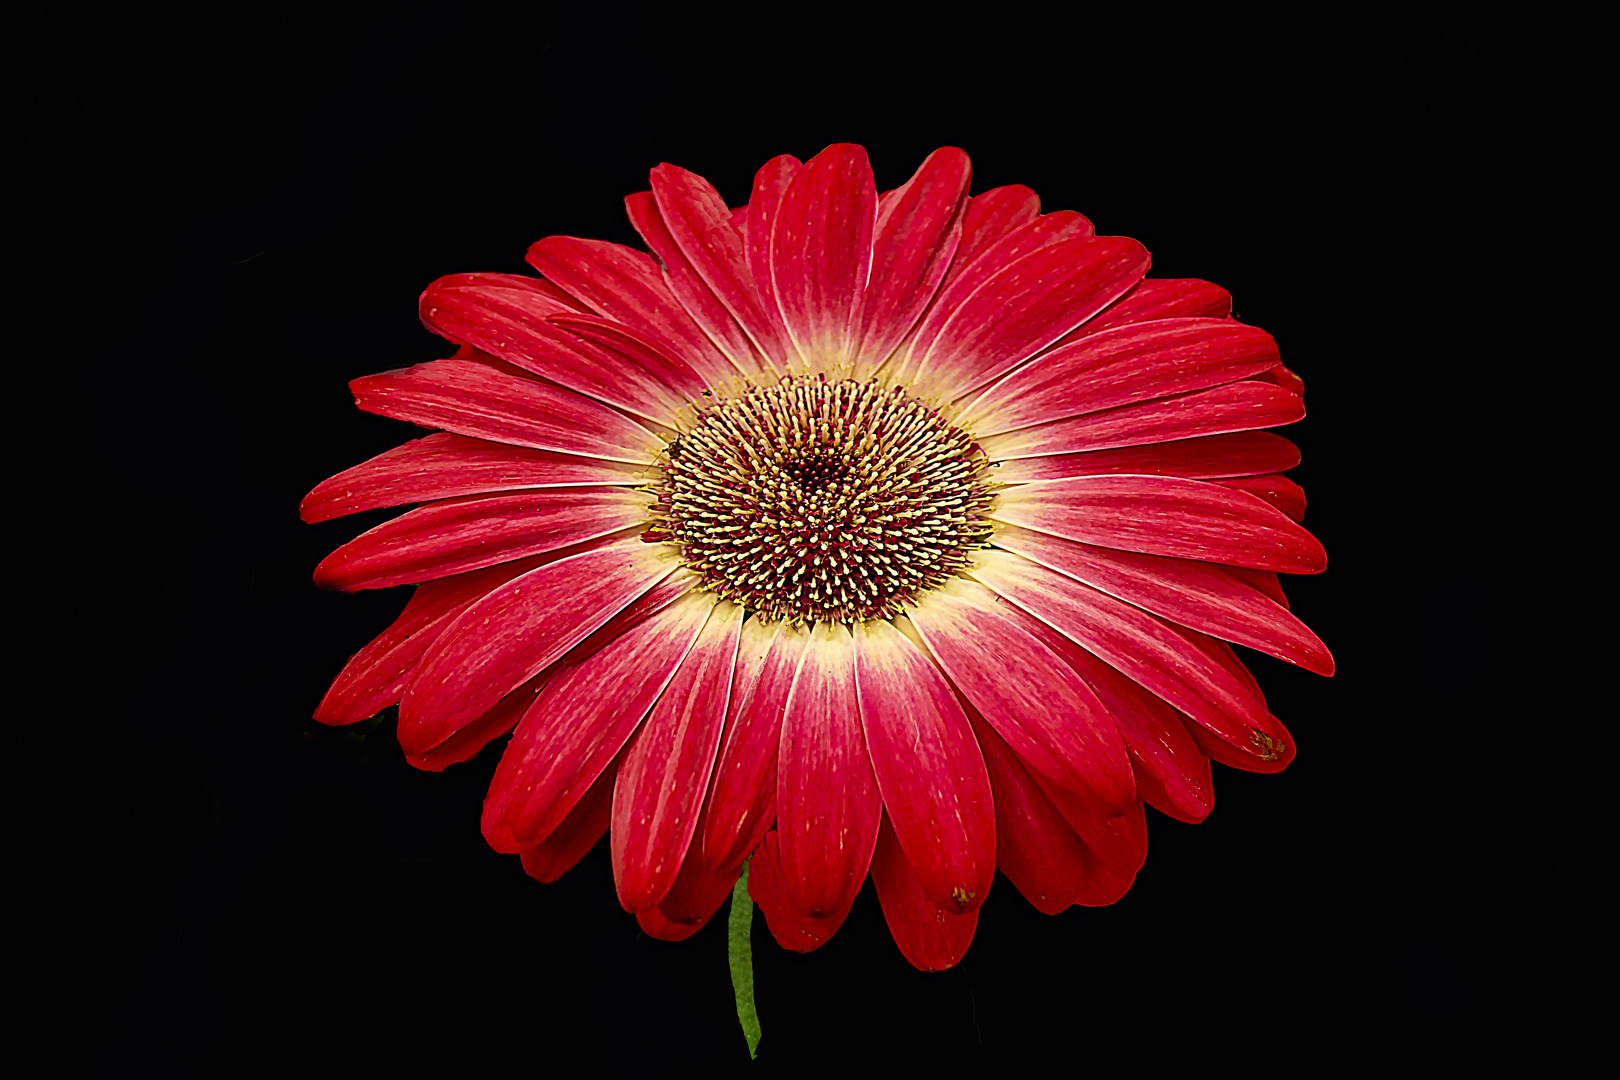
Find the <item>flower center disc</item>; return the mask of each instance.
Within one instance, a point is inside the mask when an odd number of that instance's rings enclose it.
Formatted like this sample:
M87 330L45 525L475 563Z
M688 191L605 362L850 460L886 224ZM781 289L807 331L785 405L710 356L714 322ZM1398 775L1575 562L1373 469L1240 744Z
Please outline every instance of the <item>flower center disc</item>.
M971 437L898 388L817 377L785 379L774 387L754 387L702 411L696 424L666 446L661 477L649 486L658 498L646 540L672 542L682 549L683 563L719 594L769 620L853 622L898 614L903 603L969 565L967 552L991 533L983 512L990 502L985 455Z

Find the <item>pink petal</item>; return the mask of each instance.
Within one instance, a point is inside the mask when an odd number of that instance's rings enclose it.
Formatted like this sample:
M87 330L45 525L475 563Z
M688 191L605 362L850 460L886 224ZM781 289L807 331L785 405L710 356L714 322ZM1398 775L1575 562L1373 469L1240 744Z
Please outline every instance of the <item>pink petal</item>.
M1237 742L1247 741L1254 732L1267 733L1280 729L1262 701L1207 644L1208 640L1006 551L980 551L972 576L1195 720Z
M790 183L777 208L771 235L770 270L773 291L786 328L802 359L813 370L830 371L850 362L856 329L853 322L870 275L876 212L876 191L865 149L853 144L833 144L806 163Z
M965 152L948 146L932 153L908 182L883 204L878 217L872 257L871 280L857 317L858 363L855 374L859 379L882 364L919 319L938 289L958 247L972 167Z
M866 877L878 831L881 802L860 720L854 671L854 643L850 631L838 624L818 623L813 628L785 708L778 751L776 807L780 865L787 892L802 913L825 919L847 909Z
M1270 432L1250 431L1139 446L1001 461L994 475L999 482L1008 484L1091 475L1124 474L1172 475L1198 479L1272 473L1295 467L1300 461L1299 451L1290 441Z
M679 411L706 387L702 379L686 362L660 349L606 349L565 329L569 320L604 322L599 317L580 313L576 308L532 291L470 284L465 280L476 275L455 275L437 280L421 297L420 310L424 323L452 340L463 343L559 385L669 427Z
M1293 573L1318 573L1326 568L1326 555L1316 538L1261 499L1207 482L1164 476L1101 476L1029 483L1002 491L990 515L995 519L1098 546Z
M672 239L713 296L719 300L743 330L757 352L769 358L773 368L785 371L789 348L780 323L768 316L748 268L743 238L731 223L731 213L713 187L704 178L666 162L651 171L651 184L658 211Z
M1066 340L1073 340L1126 324L1164 319L1192 317L1226 318L1231 314L1232 300L1229 292L1215 284L1197 279L1145 279L1119 300L1096 317L1071 333Z
M773 936L782 947L800 953L812 952L832 937L842 924L854 899L853 893L844 907L825 918L814 918L804 915L790 895L784 881L779 859L778 833L771 829L751 859L747 888L750 896L759 907Z
M715 770L701 846L709 869L716 870L739 863L758 843L775 818L776 760L784 710L808 637L806 630L790 628L784 621L767 625L754 618L744 624L728 712L727 728Z
M1106 306L1136 283L1147 270L1148 252L1137 241L1121 237L1083 237L1046 246L1001 269L946 315L948 299L943 297L928 321L939 319L939 331L929 340L927 326L920 330L912 352L920 354L917 390L945 401L955 399L1008 371L1046 347ZM972 275L969 271L953 287L959 290Z
M631 528L646 520L650 498L641 491L616 487L527 490L513 494L469 497L428 504L377 526L333 551L315 568L314 581L321 588L349 591L423 582L558 549Z
M364 720L401 699L408 677L426 651L463 611L499 586L551 560L545 556L505 564L419 586L394 624L350 658L317 707L313 717L323 724L342 725Z
M440 772L450 765L473 759L489 742L508 733L514 728L556 671L554 665L505 696L498 703L475 720L436 745L414 753L407 751L406 762L420 770ZM415 745L413 732L402 729L399 737L403 747L408 741Z
M1291 480L1281 475L1268 475L1221 478L1214 481L1220 485L1250 494L1267 502L1296 522L1302 521L1306 508L1306 500L1303 489Z
M1168 704L1087 651L1071 643L1063 652L1065 659L1105 703L1129 749L1143 800L1170 816L1193 824L1204 819L1213 808L1214 797L1209 760L1198 748L1179 715Z
M575 865L595 846L609 827L613 787L618 767L612 766L604 770L558 826L541 843L525 849L521 854L522 867L530 876L544 883L554 882Z
M782 198L794 178L802 168L802 162L789 155L782 155L768 161L756 174L749 205L751 226L745 237L746 258L750 273L767 315L785 337L786 333L770 272L770 247L772 230Z
M964 217L962 237L942 287L947 288L989 248L1006 236L1036 220L1040 215L1040 199L1033 190L1023 185L1009 185L988 190L970 199ZM1086 235L1091 232L1087 221Z
M1278 352L1270 334L1231 320L1175 319L1123 326L1048 352L989 387L965 409L957 422L983 437L1140 401L1168 397L1233 382L1278 364Z
M1033 771L1101 806L1105 813L1119 813L1137 797L1125 748L1104 706L1057 654L1019 624L1017 609L1010 610L986 587L963 579L952 579L923 598L908 614L932 653L957 688Z
M1176 397L1128 405L982 439L979 444L993 461L1136 446L1284 425L1299 421L1306 415L1300 397L1278 387L1253 381L1244 381Z
M357 404L362 410L456 433L520 446L649 465L663 441L651 432L604 405L562 389L504 373L474 361L453 358L357 379L349 383Z
M688 362L710 386L719 386L736 377L737 369L729 362L676 299L664 279L655 260L639 250L603 241L553 235L536 242L528 251L527 262L596 312L665 344L671 352Z
M462 613L444 632L422 659L401 702L401 725L422 724L428 733L441 733L432 746L480 715L503 696L563 655L675 569L665 545L649 545L635 537L550 563L499 586Z
M770 370L769 364L748 334L681 249L659 210L655 196L650 192L637 192L625 198L625 205L631 223L663 265L663 276L671 292L737 371L747 374Z
M969 712L994 790L997 866L1036 909L1051 916L1069 907L1082 887L1085 874L1085 846L1001 738L986 721Z
M941 909L958 914L976 908L987 892L995 870L995 826L990 781L968 720L946 680L917 646L889 621L874 620L854 625L856 682L862 726L885 809L925 894Z
M642 911L658 903L673 886L697 826L723 730L743 616L742 608L724 601L716 607L680 667L628 747L614 792L612 838L613 872L620 901L627 911Z
M498 766L484 804L482 827L487 841L496 851L515 852L547 838L628 742L693 645L715 601L701 593L689 593L594 654L558 673L521 721Z
M510 489L641 484L643 468L634 465L486 442L457 435L440 433L413 440L327 479L313 489L300 504L300 514L305 523L315 523L371 509Z
M1256 589L1214 564L1091 546L1009 525L997 531L993 543L1127 602L1201 632L1244 644L1320 674L1331 675L1335 667L1326 646L1300 621Z
M954 966L962 957L971 943L976 926L977 908L956 915L935 906L905 854L886 815L871 866L874 883L887 925L902 953L913 966L923 971L942 971Z

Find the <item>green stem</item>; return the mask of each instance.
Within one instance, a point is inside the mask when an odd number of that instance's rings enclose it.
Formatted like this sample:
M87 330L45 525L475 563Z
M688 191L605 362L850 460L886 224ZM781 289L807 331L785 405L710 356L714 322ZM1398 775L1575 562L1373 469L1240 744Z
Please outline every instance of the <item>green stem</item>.
M733 891L728 921L728 958L738 1018L747 1041L751 1060L755 1057L761 1033L754 998L751 939L754 905L747 891L748 867L746 862Z

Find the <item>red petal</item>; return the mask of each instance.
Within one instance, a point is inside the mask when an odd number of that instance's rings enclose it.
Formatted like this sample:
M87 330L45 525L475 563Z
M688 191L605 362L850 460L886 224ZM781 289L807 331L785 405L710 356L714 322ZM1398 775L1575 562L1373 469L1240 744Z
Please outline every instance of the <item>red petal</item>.
M1277 387L1253 381L1243 381L1181 396L1123 406L979 440L991 461L1135 446L1291 424L1306 415L1300 397Z
M948 298L943 298L928 321L939 320L939 331L929 340L927 326L920 330L912 351L919 354L918 391L950 401L1003 374L1046 347L1132 286L1147 269L1148 252L1136 241L1119 237L1083 237L1044 247L1001 269L946 315ZM958 290L972 276L970 271L955 285Z
M1295 757L1297 747L1285 727L1274 717L1268 716L1266 731L1254 730L1234 734L1224 729L1215 731L1191 722L1187 726L1201 750L1213 759L1247 771L1266 773L1278 772L1287 767ZM1229 644L1197 633L1190 636L1257 700L1264 702L1264 696L1257 682Z
M399 617L385 631L350 658L317 707L313 717L323 724L340 725L358 722L399 701L409 675L424 654L456 617L492 590L550 560L546 556L506 564L418 586Z
M746 258L750 273L767 315L785 337L786 333L770 273L770 253L771 235L782 197L802 166L799 160L789 155L781 155L769 161L756 172L749 207L750 227L745 237Z
M949 685L926 656L897 626L882 619L854 625L857 693L862 726L887 815L927 896L941 909L959 914L977 907L987 893L995 870L995 823L989 777L967 718Z
M731 893L741 872L742 860L718 871L709 869L698 846L695 842L689 849L673 885L656 908L666 918L677 924L700 926L716 913Z
M959 243L971 169L966 153L948 146L932 153L908 182L884 202L877 221L869 286L857 317L858 359L856 378L863 378L883 363L917 321L938 290Z
M1290 606L1280 584L1279 578L1276 572L1255 570L1247 568L1226 566L1226 572L1259 590L1285 608Z
M744 625L736 673L731 691L727 726L707 808L702 846L708 867L716 870L739 863L758 843L775 818L776 760L784 710L809 635L782 622L767 625L753 618Z
M547 838L632 736L695 641L714 603L711 596L689 593L594 654L558 673L520 723L497 769L484 804L482 823L485 838L498 851L515 852Z
M963 412L958 422L983 437L1144 400L1163 398L1236 381L1278 364L1277 345L1266 332L1227 319L1172 319L1124 326L1048 352L989 387Z
M421 724L426 731L439 733L432 746L488 709L503 695L543 670L672 571L671 557L663 545L649 545L634 537L551 563L498 587L462 613L423 657L401 702L401 725Z
M1195 722L1188 722L1185 726L1201 752L1213 760L1244 771L1259 773L1273 773L1282 771L1292 762L1297 750L1291 736L1274 717L1271 725L1275 730L1269 733L1256 730L1250 732L1247 741L1237 737L1225 737Z
M440 772L450 765L473 759L489 742L510 732L516 725L557 670L554 665L509 694L484 714L435 746L415 753L406 751L406 762L420 770ZM412 733L402 729L400 739L402 747L412 740Z
M655 405L663 414L653 417L663 422L679 418L689 411L693 402L705 394L707 385L700 374L657 338L609 319L589 314L560 314L551 317L547 322L575 338L575 348L593 357L599 366L601 381L614 384L614 393L629 401L633 393L649 402L647 411L626 405L631 411L653 416L651 410ZM615 400L604 394L597 394L605 400Z
M1078 213L1062 211L1024 222L981 250L970 262L964 262L966 256L959 252L944 284L908 342L884 370L890 385L911 385L916 382L926 353L957 312L979 289L1013 262L1065 241L1092 237L1092 224Z
M627 911L642 911L658 903L674 884L697 826L723 729L744 611L735 605L723 602L715 608L690 651L626 751L614 792L612 838L613 872L620 901Z
M1032 777L1086 846L1088 877L1101 870L1129 884L1144 863L1147 849L1147 838L1142 803L1137 801L1121 815L1106 817L1071 794L1042 781L1032 773ZM1086 890L1075 901L1083 904L1095 903L1084 898Z
M1109 820L1109 828L1116 832L1132 854L1127 863L1134 862L1135 870L1115 870L1098 857L1096 848L1088 846L1087 875L1082 888L1074 901L1081 906L1093 907L1110 905L1121 899L1130 888L1146 854L1146 831L1142 805L1138 802L1133 815Z
M1046 914L1056 914L1070 906L1082 887L1085 874L1085 846L994 729L985 720L969 712L994 790L997 857L998 867L1034 907Z
M609 766L596 780L552 833L542 842L521 852L522 867L530 876L544 883L554 882L575 865L588 853L608 830L616 766Z
M780 864L787 891L803 914L825 919L847 909L866 877L877 835L881 802L860 721L854 670L854 643L850 632L839 624L817 623L812 630L785 709L778 751L776 798Z
M641 466L492 443L456 435L440 433L413 440L332 477L317 485L300 504L300 515L306 523L320 522L366 510L511 489L641 484Z
M470 497L429 504L379 525L333 551L315 568L314 581L320 588L356 591L432 580L555 550L629 529L646 520L649 498L645 493L622 487L528 490L514 494Z
M1090 475L1127 474L1172 475L1198 479L1272 473L1295 467L1300 461L1299 451L1290 441L1270 432L1250 431L1131 447L1010 460L999 463L994 478L1007 484Z
M1221 478L1213 481L1223 486L1242 491L1264 500L1296 522L1302 521L1306 508L1306 499L1303 489L1287 477L1271 474L1267 475L1227 478Z
M565 390L504 373L475 361L451 358L357 379L349 385L361 410L465 435L516 445L641 464L650 464L663 441L651 432L602 404Z
M637 913L636 918L641 929L651 937L668 942L677 942L685 940L695 934L701 927L702 923L685 924L675 922L667 918L656 906Z
M752 373L770 369L768 363L760 353L753 341L680 248L659 210L655 196L649 191L626 196L625 203L630 221L662 263L664 278L674 296L739 372Z
M886 922L901 952L914 967L924 971L941 971L954 966L964 955L972 940L978 912L976 908L961 914L951 914L934 905L912 865L908 861L889 821L885 815L872 866L872 875Z
M778 832L771 830L754 854L750 864L747 888L750 896L760 908L774 937L783 948L802 953L814 950L831 938L841 926L854 899L853 893L845 906L826 918L814 918L804 915L790 896L784 882L779 860Z
M1005 551L980 551L972 576L1200 723L1240 743L1254 734L1281 731L1263 702L1204 638Z
M833 144L805 164L784 192L773 222L770 255L770 274L779 310L802 361L813 370L830 371L850 361L855 330L853 321L870 276L877 200L870 164L864 148L853 144Z
M1318 573L1326 568L1326 555L1316 538L1261 499L1211 483L1176 477L1102 476L1030 483L1002 491L990 515L995 519L1098 546L1293 573Z
M652 170L650 180L658 211L672 239L713 296L723 304L758 352L769 358L776 370L785 370L789 349L779 323L768 316L749 272L742 236L731 223L731 212L707 180L684 169L665 163Z
M1104 702L1130 751L1143 800L1171 817L1194 824L1204 819L1213 808L1214 795L1208 758L1200 751L1175 709L1090 653L1071 643L1063 656Z
M1172 318L1195 317L1227 318L1232 312L1231 294L1216 284L1196 279L1145 279L1113 305L1069 335L1068 340L1073 340L1125 324Z
M423 322L452 340L466 344L559 385L665 425L672 425L678 411L705 388L703 381L688 364L666 353L604 349L568 332L552 318L597 319L533 291L468 284L468 275L453 275L436 281L423 295L419 304Z
M1095 547L1011 526L997 530L993 543L1104 592L1193 629L1255 648L1320 674L1331 675L1335 667L1326 646L1303 623L1256 589L1215 564Z
M988 190L969 200L964 217L962 237L942 287L947 288L989 248L1011 233L1036 220L1040 215L1040 202L1036 192L1023 185L1009 185ZM1090 234L1089 221L1084 232Z
M1031 769L1100 806L1105 813L1119 813L1136 799L1134 783L1126 751L1104 706L1054 651L1022 626L1017 615L980 584L953 578L921 600L909 614L928 647L955 685Z
M713 387L735 377L738 371L721 353L670 291L654 259L635 249L603 241L553 235L539 241L530 247L527 260L534 268L576 296L592 310L667 345L674 354L684 359Z
M1303 380L1295 373L1282 364L1276 367L1254 378L1272 382L1302 397L1304 388Z

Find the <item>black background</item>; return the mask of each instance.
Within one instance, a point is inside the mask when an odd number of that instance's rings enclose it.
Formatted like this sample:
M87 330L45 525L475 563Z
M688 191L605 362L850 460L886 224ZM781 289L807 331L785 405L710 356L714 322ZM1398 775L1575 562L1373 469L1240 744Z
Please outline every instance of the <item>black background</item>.
M585 1067L611 1074L680 1067L747 1068L726 970L723 917L682 945L648 940L615 902L604 845L554 886L536 884L479 837L478 808L500 747L440 775L407 768L386 721L363 731L322 729L307 716L344 659L394 618L408 590L323 595L308 580L321 556L388 513L303 526L296 502L318 480L411 437L414 428L353 410L348 379L449 354L416 320L416 296L442 273L520 271L529 242L556 232L639 244L620 203L661 160L694 169L738 205L765 159L851 140L869 148L880 189L896 186L938 145L961 145L975 161L974 191L1016 182L1150 248L1156 277L1205 277L1231 290L1240 318L1269 330L1306 384L1310 418L1286 433L1302 446L1309 525L1330 551L1328 574L1288 582L1295 609L1334 649L1340 673L1328 681L1246 653L1301 750L1288 772L1264 778L1217 767L1217 810L1196 828L1150 813L1151 854L1132 891L1115 907L1041 917L999 878L965 962L939 976L913 972L890 941L870 885L834 942L808 957L783 953L755 923L762 1069L894 1060L1155 1068L1197 1061L1279 1072L1309 1060L1422 1061L1507 1037L1487 1022L1519 960L1491 942L1516 901L1490 884L1521 827L1511 818L1480 820L1489 740L1466 739L1515 707L1494 682L1484 552L1457 541L1458 522L1515 461L1467 436L1485 405L1474 386L1508 346L1488 325L1500 296L1485 261L1516 174L1501 133L1523 130L1484 32L1412 22L1298 25L1159 11L1133 18L999 5L888 18L865 8L427 6L289 4L211 22L142 11L84 27L48 92L63 119L45 177L72 206L73 309L53 349L88 471L50 544L95 584L67 621L80 666L65 694L86 707L52 766L78 857L59 906L72 924L38 996L73 1027L59 1060L207 1073Z

